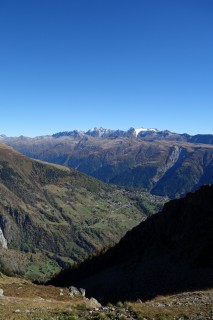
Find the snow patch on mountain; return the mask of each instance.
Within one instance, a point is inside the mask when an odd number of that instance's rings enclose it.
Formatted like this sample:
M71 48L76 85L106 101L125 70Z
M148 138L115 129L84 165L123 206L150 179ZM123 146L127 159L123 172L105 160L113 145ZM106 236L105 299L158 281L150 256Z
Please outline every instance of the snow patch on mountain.
M135 129L135 133L137 137L139 133L142 132L158 132L158 130L153 128L147 128L149 129L145 128L142 127L142 128Z

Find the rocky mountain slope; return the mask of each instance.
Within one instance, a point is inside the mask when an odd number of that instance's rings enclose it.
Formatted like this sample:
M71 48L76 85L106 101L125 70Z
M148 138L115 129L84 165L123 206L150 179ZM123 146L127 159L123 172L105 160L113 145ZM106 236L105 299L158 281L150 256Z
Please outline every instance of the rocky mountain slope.
M87 261L80 265L77 269L67 270L54 279L50 282L57 285L76 285L86 288L88 294L96 297L101 301L109 301L146 299L150 299L156 296L172 294L179 292L199 290L213 287L213 186L204 186L199 191L189 194L184 198L167 202L160 213L152 216L129 232L121 240L115 247L109 250L104 254Z
M137 188L141 190L150 192L156 195L168 196L171 198L179 197L187 192L196 190L203 184L213 182L213 142L212 135L204 135L190 136L186 134L181 135L167 131L159 131L155 129L131 129L127 131L116 130L114 131L101 128L87 131L86 133L79 131L63 132L51 136L47 136L32 138L23 137L13 138L2 137L3 141L29 157L63 165L70 167L106 182L123 186Z
M47 279L57 270L74 262L82 260L87 256L115 243L130 229L147 217L144 213L148 214L161 204L161 200L144 194L136 194L111 186L66 167L48 164L28 158L9 147L1 143L0 148L0 271L22 274L33 279Z

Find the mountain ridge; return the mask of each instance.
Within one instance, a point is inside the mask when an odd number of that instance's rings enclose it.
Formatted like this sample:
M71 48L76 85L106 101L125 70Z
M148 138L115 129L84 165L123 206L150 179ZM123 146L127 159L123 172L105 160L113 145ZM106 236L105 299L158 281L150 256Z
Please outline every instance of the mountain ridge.
M158 140L145 138L134 138L123 136L112 138L99 137L88 135L71 137L66 135L58 137L47 136L34 138L28 138L24 137L16 138L7 138L3 141L20 152L32 158L67 166L108 183L118 185L129 188L135 188L161 196L167 196L171 198L179 197L188 192L193 191L203 184L213 182L213 145L182 141L182 136L177 141L173 139L175 136L166 133L162 138ZM157 132L150 131L151 136Z
M196 143L213 144L213 134L198 134L192 135L185 133L178 133L168 130L159 130L155 128L142 128L144 127L137 128L131 127L127 130L115 129L109 129L101 127L95 127L86 131L80 130L64 131L55 133L51 135L37 136L33 138L30 138L26 136L19 136L19 138L26 139L26 138L33 139L38 139L50 137L58 138L63 137L82 138L88 136L103 138L117 138L121 137L138 138L143 138L147 140L162 140L183 141L192 143ZM10 138L16 138L14 137L8 137L2 133L0 136L0 140L4 141Z

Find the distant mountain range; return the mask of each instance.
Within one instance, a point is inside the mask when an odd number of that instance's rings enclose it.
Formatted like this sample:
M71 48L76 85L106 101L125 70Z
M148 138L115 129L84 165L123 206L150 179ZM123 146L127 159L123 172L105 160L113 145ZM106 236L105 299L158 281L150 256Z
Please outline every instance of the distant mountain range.
M87 131L87 132L75 130L73 131L60 132L52 135L57 138L63 136L79 137L88 136L96 137L109 138L128 137L132 137L136 138L142 136L144 136L150 133L155 133L160 132L156 129L148 129L142 128L138 129L130 128L130 129L126 131L122 130L113 130L100 127L101 128L94 128Z
M121 137L134 138L142 138L148 141L159 140L178 141L182 141L194 143L213 144L213 135L209 134L198 134L193 136L186 133L180 134L167 130L160 131L160 130L153 128L131 128L127 131L121 130L113 130L100 127L101 128L95 128L91 129L86 132L77 130L71 131L60 132L52 135L52 137L58 138L68 136L66 137L81 138L87 136L102 138L117 138Z
M198 290L204 289L213 288L213 186L205 186L193 194L188 194L186 198L174 200L166 203L162 211L143 222L127 233L116 246L110 249L105 253L81 264L77 269L67 270L63 272L49 283L62 286L74 285L86 288L87 296L94 296L99 300L103 302L132 301L139 299L145 300L150 299L156 296L162 296L179 292Z
M213 135L199 135L191 136L187 134L179 134L167 130L161 131L154 129L146 129L142 128L138 129L131 128L127 131L119 130L113 130L101 128L95 128L86 132L74 130L75 131L57 133L51 136L43 136L32 138L22 136L18 137L11 137L1 136L2 141L29 157L67 166L106 182L119 185L130 188L136 188L140 190L150 192L156 195L167 196L171 198L182 196L187 192L195 190L204 184L213 182Z
M91 129L86 132L77 130L71 131L60 132L52 135L53 137L58 138L63 136L67 136L77 138L81 138L85 136L89 136L101 138L117 138L121 137L134 138L142 138L147 141L161 140L176 141L183 141L192 143L213 144L213 134L204 134L190 135L186 133L182 134L177 133L167 130L160 131L160 130L153 128L131 128L127 131L121 130L113 130L100 127L101 128L95 128Z
M148 215L155 211L165 201L149 195L132 193L106 184L69 168L30 159L0 142L0 271L11 274L11 272L33 279L47 279L55 272L71 263L83 260L88 256L116 243L130 229L136 225Z
M213 134L204 134L190 135L186 133L181 134L177 133L167 130L160 130L153 128L134 128L132 127L128 130L119 130L121 129L116 130L108 129L102 127L98 128L97 127L90 129L86 132L81 130L65 131L56 133L52 135L35 137L34 139L38 140L44 138L51 137L58 138L63 137L82 138L88 136L99 138L117 138L121 137L134 138L142 138L148 141L157 140L182 141L194 143L213 144ZM0 136L0 140L5 141L15 138L13 137L8 137L2 133ZM16 138L25 139L28 137L22 136Z

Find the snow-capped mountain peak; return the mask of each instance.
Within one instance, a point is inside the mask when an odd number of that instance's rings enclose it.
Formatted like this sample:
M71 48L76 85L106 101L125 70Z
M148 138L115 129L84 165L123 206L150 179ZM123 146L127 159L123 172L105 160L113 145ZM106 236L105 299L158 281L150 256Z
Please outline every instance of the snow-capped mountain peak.
M104 137L108 135L112 132L112 130L101 127L99 128L95 127L95 128L90 129L84 134L96 137Z
M136 138L140 132L158 132L158 130L153 128L142 128L144 127L140 128L134 129L135 130Z
M117 129L118 130L114 130L101 127L94 127L85 132L76 130L70 131L60 132L53 135L53 137L57 138L65 136L67 136L75 138L81 138L84 136L88 136L95 137L104 138L133 137L138 138L143 137L147 135L154 134L154 135L159 132L159 130L152 128L142 128L144 127L139 128L135 128L131 127L130 129L126 131Z

